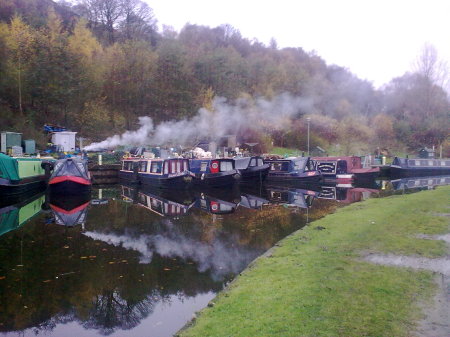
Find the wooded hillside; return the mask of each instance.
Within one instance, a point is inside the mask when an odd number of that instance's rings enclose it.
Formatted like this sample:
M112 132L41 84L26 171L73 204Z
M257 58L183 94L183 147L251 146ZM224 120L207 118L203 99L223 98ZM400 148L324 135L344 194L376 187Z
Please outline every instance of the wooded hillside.
M306 149L306 117L311 117L311 144L329 148L339 145L340 152L373 151L377 146L403 150L442 144L448 136L450 101L436 73L436 54L434 60L421 56L416 71L394 79L381 90L375 90L371 83L359 79L348 70L335 65L328 65L317 55L299 48L278 49L275 40L268 46L242 37L238 29L227 25L213 28L187 24L179 33L168 27L159 32L152 10L146 3L136 0L85 0L75 3L63 2L55 3L49 0L0 0L0 124L2 130L23 132L26 138L35 138L41 145L46 142L41 129L46 122L63 125L94 141L137 127L138 116L150 116L155 123L193 117L201 107L209 108L214 97L225 97L230 104L239 98L255 99L262 96L269 100L283 93L311 100L309 108L303 110L281 131L246 130L245 135L268 144Z

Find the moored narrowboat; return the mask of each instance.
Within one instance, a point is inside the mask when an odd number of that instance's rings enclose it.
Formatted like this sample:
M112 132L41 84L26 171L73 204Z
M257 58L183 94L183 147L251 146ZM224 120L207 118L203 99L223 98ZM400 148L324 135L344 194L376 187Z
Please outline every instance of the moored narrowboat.
M294 157L283 159L266 160L263 162L270 165L267 179L270 182L285 183L289 184L318 183L322 180L322 176L320 172L314 168L314 164L309 157Z
M75 157L71 158L59 159L55 164L53 172L49 180L49 188L51 193L62 194L78 194L89 193L92 185L87 165L87 160Z
M256 156L250 157L238 157L234 158L235 167L241 175L241 182L258 181L264 181L267 177L270 166L269 164L265 164L262 157Z
M234 159L217 158L217 159L205 158L207 159L190 159L190 169L194 175L194 185L205 187L221 187L232 186L240 180L241 176L239 172L235 167Z
M353 179L363 180L374 179L379 175L380 168L366 168L362 166L361 158L357 156L344 156L342 157L312 157L316 169L320 171L325 180L337 180L341 183L351 183Z
M194 176L189 169L189 159L177 158L164 159L158 158L141 158L131 157L122 159L122 167L119 173L119 178L132 182L136 182L141 184L160 188L177 189L182 189L187 188L192 185Z
M450 159L426 159L416 158L412 159L406 158L395 157L390 167L391 178L408 177L432 176L439 175L450 175Z
M15 195L37 191L46 186L45 185L46 179L49 176L46 176L45 161L39 158L17 157L11 157L4 154L0 153L0 193L2 196Z
M431 189L438 186L450 185L450 175L441 175L437 176L433 176L413 177L408 177L391 180L391 183L394 190L408 190L412 189L425 190Z

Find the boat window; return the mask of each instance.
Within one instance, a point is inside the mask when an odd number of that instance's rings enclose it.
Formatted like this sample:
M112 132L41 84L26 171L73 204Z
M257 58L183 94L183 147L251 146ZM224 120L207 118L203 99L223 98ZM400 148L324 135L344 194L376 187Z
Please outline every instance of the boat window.
M283 171L283 166L284 166L282 162L273 162L275 163L271 163L270 170L273 171Z
M257 166L257 163L256 158L252 158L250 161L250 165L248 166Z
M303 160L297 160L293 162L294 164L294 170L300 170L304 169L305 163Z
M171 163L166 161L164 164L164 174L168 174L169 172L169 164Z
M188 171L188 161L186 160L181 161L183 162L183 171Z
M434 164L432 160L429 160L428 162L428 166L435 166L432 164Z
M177 167L177 171L176 172L178 173L182 171L181 168L181 163L178 159L176 163Z
M233 170L233 165L231 161L220 161L220 170L221 172Z
M141 172L147 172L147 161L140 161L140 165L139 170Z
M162 173L162 162L160 161L152 161L151 164L151 173L160 173L158 174Z
M201 172L205 172L207 171L208 163L206 162L201 162L201 166L200 170Z
M263 160L260 158L258 158L257 161L257 165L260 166L264 165Z

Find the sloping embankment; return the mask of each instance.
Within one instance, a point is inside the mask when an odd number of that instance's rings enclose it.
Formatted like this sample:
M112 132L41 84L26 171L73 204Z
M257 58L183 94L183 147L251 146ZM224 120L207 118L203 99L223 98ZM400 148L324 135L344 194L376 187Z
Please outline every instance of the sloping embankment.
M279 245L257 260L224 291L184 330L179 332L179 336L411 336L417 334L419 321L425 317L423 305L433 305L432 298L436 290L435 276L438 271L372 263L363 258L376 254L384 256L406 256L422 259L448 258L448 248L444 240L429 240L427 236L449 233L449 226L448 207L450 187L441 187L436 190L372 200L354 204L309 225L286 238Z

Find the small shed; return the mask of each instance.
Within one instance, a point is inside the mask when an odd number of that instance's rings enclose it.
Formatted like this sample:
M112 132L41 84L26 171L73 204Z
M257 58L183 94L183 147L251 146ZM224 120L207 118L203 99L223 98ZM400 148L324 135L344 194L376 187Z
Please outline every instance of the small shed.
M53 144L61 147L62 151L68 152L75 151L75 137L77 132L65 131L61 131L63 132L54 132L52 135L52 142Z
M22 135L23 134L14 132L2 131L0 137L0 151L4 153L6 153L8 148L12 148L12 146L21 146L22 140Z
M435 150L433 148L429 148L425 147L418 151L418 154L419 158L435 158Z
M310 155L313 157L320 157L325 156L326 152L324 149L318 146L316 146L310 151Z
M27 139L29 140L23 140L22 145L25 154L32 154L36 153L36 147L35 140L31 139Z

